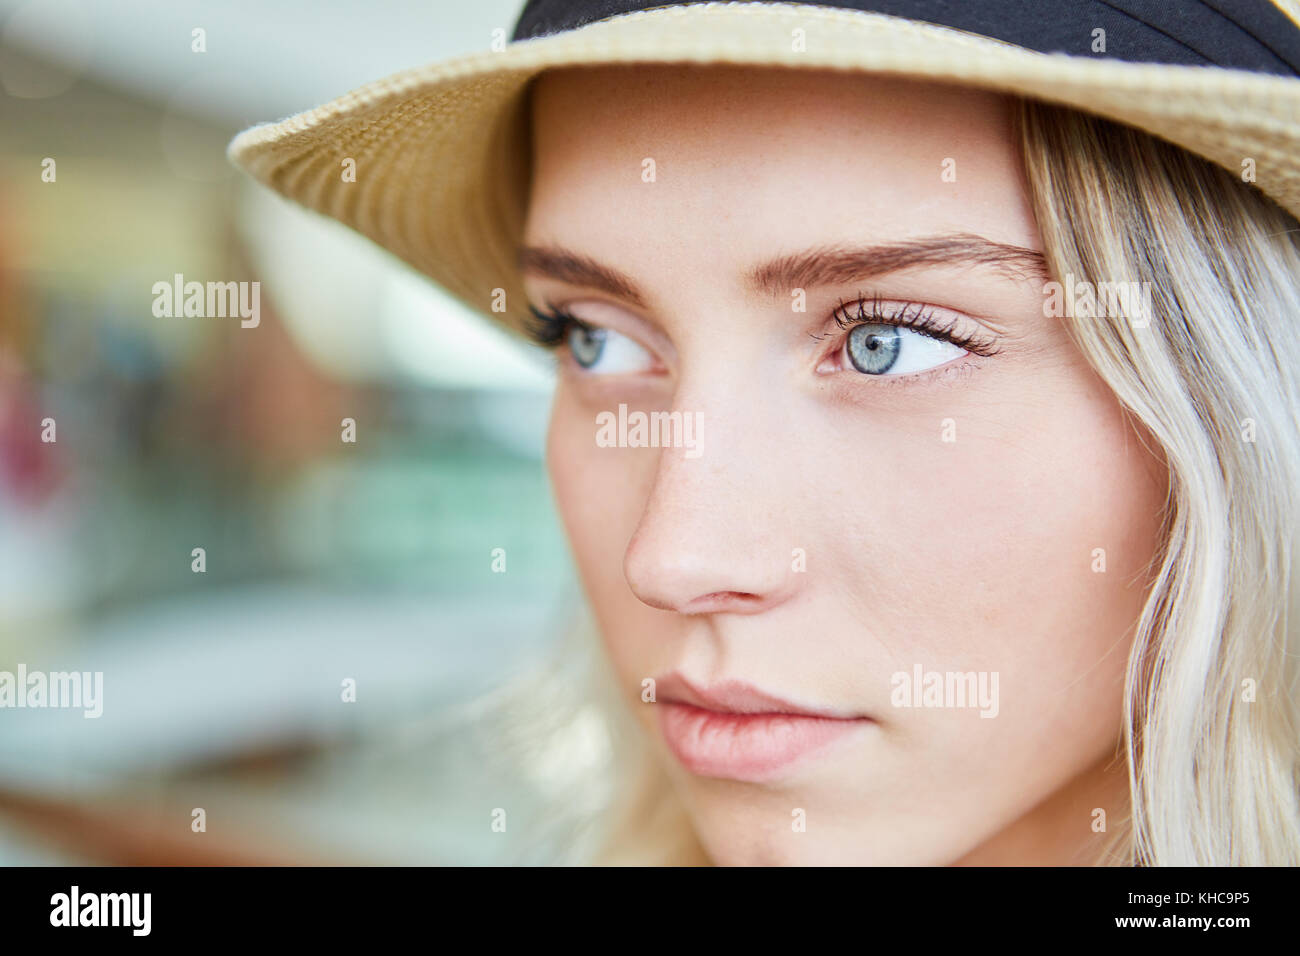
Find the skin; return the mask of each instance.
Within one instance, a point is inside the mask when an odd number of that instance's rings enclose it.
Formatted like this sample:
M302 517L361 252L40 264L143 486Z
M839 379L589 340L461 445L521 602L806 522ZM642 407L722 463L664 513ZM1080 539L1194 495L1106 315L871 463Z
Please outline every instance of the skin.
M1067 336L1063 320L1044 317L1042 278L946 259L871 278L806 287L806 311L794 311L791 288L755 293L743 281L753 264L829 242L859 246L961 232L1041 252L1006 99L991 93L876 77L724 67L641 66L567 69L542 75L534 91L534 176L523 242L588 255L636 283L642 302L530 266L524 284L533 306L556 305L618 334L619 354L645 358L608 373L584 370L563 346L548 442L548 469L578 569L625 696L682 799L704 849L717 864L1059 864L1092 861L1106 836L1093 831L1093 808L1103 808L1113 828L1127 811L1127 778L1120 747L1124 667L1156 543L1167 474ZM699 686L738 678L781 697L875 720L761 783L692 774L668 751L641 681L679 670ZM830 318L837 305L863 294L936 307L999 346L994 356L964 355L918 375L870 376L842 361L845 335ZM645 411L675 409L703 416L699 457L675 449L599 447L595 416L623 404ZM971 709L892 706L892 674L923 670L998 673L999 712L990 720ZM956 182L942 180L944 159L956 159ZM1093 571L1095 548L1106 549L1106 572ZM806 832L791 829L793 810L805 811ZM645 157L656 161L653 182L643 178Z

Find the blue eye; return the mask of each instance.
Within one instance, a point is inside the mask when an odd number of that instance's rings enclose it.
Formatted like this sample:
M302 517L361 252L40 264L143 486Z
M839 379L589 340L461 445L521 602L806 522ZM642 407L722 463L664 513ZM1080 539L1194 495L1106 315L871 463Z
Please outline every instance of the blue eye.
M597 363L606 345L607 330L600 328L575 324L571 325L566 337L566 342L576 362L581 366L589 369Z
M654 368L654 358L648 351L629 337L610 329L573 322L566 333L564 340L577 364L589 373L604 375L638 373L650 371Z
M911 374L935 368L968 353L958 345L898 325L868 322L856 325L848 333L844 348L849 364L861 373L878 376Z
M896 363L901 350L901 337L897 326L878 324L863 324L853 328L847 337L846 350L852 364L860 372L871 374L885 374Z
M608 328L584 322L563 309L552 307L550 312L544 312L530 305L529 310L533 319L524 329L538 344L548 348L565 345L577 365L586 372L603 375L650 372L655 369L655 358L649 351L627 336Z
M924 304L912 302L888 304L879 296L863 296L848 304L842 300L833 314L834 322L846 332L843 343L832 356L838 370L847 371L850 367L860 373L878 377L898 377L938 368L966 355L992 356L1000 351L998 340L973 330L973 324L957 314L946 314Z

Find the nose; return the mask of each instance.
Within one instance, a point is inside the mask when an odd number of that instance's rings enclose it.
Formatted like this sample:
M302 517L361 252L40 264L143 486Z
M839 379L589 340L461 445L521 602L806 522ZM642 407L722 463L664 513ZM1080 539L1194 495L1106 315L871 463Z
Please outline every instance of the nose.
M784 525L790 502L783 502L783 468L790 460L789 449L782 455L780 433L752 399L754 389L737 386L711 400L678 398L677 408L700 417L699 457L690 457L676 447L659 448L655 476L640 519L624 555L624 575L634 595L649 607L686 614L731 613L751 614L766 611L790 598L802 575L794 570L796 543Z

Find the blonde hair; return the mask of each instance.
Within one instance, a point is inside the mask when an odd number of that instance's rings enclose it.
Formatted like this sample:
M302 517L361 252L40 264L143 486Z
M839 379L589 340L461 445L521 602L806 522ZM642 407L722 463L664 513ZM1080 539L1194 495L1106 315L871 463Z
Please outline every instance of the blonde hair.
M1222 168L1144 133L1068 109L1017 99L1014 113L1033 205L1052 276L1093 283L1150 282L1152 313L1145 322L1130 304L1117 315L1073 320L1066 326L1074 342L1168 463L1169 489L1149 597L1138 621L1128 664L1122 750L1130 777L1130 815L1111 832L1096 861L1126 865L1295 865L1300 862L1299 725L1300 655L1295 624L1300 618L1290 560L1298 526L1294 494L1300 491L1300 393L1300 225L1281 208ZM708 863L681 805L614 687L614 676L603 662L591 676L614 736L604 776L616 782L590 863Z
M1291 556L1298 526L1295 493L1300 490L1300 224L1263 194L1212 163L1136 130L1062 108L1023 102L1017 112L1031 196L1051 273L1097 283L1132 279L1150 283L1153 313L1148 324L1131 314L1074 321L1067 326L1077 346L1129 412L1158 443L1169 470L1169 489L1158 577L1138 623L1126 679L1125 738L1130 774L1131 819L1118 862L1143 865L1295 865L1300 862L1300 736L1297 717L1300 661Z

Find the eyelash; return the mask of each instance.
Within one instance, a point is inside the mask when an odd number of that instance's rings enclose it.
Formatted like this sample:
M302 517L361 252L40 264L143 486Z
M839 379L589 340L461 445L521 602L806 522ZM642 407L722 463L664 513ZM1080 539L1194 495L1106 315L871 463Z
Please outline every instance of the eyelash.
M902 327L929 337L948 342L972 354L988 357L997 354L1000 350L995 339L973 333L958 331L959 319L945 321L921 303L906 302L894 311L885 311L880 295L869 296L860 295L856 300L841 300L833 313L834 322L844 332L862 324L881 324ZM824 339L825 335L812 335L817 339Z
M525 330L531 339L541 346L550 349L556 348L562 344L565 336L571 326L576 326L589 330L594 328L563 309L553 305L549 301L545 304L550 310L550 314L543 313L530 304L528 308L533 318L525 324Z
M968 332L958 332L958 319L945 321L921 303L905 302L897 310L885 311L880 295L866 296L860 294L856 300L840 300L832 316L839 329L846 332L861 324L882 324L902 327L952 344L972 354L988 357L997 354L1000 350L995 339ZM570 327L575 326L590 330L594 327L547 301L548 315L529 304L528 308L532 318L526 323L525 332L540 346L551 349L561 346ZM812 334L813 338L820 340L827 336Z

